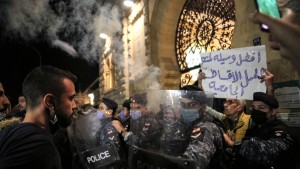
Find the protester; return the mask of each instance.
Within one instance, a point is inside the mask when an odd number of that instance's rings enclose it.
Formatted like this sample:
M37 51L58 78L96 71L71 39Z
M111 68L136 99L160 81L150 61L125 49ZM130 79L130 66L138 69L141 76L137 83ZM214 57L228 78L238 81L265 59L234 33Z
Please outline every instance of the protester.
M12 116L15 117L20 118L21 122L24 119L26 111L26 101L24 96L19 96L18 99L18 104L13 108L12 112Z
M224 113L220 113L209 107L208 106L206 112L210 114L216 119L220 120L225 130L225 134L231 139L229 140L224 140L226 141L230 141L232 142L237 141L241 141L245 134L248 127L250 118L250 114L245 113L246 102L244 99L240 99L226 98L224 102ZM265 75L259 77L260 81L265 83L267 90L266 92L271 95L273 95L273 81L274 75L265 68L263 69L265 74ZM199 82L202 83L202 80L205 79L205 73L202 72L199 79L198 77Z
M1 82L0 83L0 121L4 120L8 117L10 116L11 110L11 105L9 99L6 97L4 88Z
M42 66L34 69L28 74L23 82L22 88L27 104L27 109L24 121L20 124L7 127L7 128L0 133L0 168L3 169L12 168L35 169L62 169L60 157L50 134L50 121L58 123L61 127L66 127L73 121L73 112L72 110L76 105L74 100L75 96L75 84L76 78L73 74L51 66Z

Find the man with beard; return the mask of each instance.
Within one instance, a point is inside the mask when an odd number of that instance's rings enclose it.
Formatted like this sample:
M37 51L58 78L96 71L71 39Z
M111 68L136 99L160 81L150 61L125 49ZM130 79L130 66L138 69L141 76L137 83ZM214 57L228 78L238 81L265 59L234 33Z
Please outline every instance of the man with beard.
M61 162L59 154L51 137L50 132L50 121L57 121L61 127L67 127L71 122L74 114L72 109L76 106L75 99L75 87L74 83L77 79L73 74L51 66L44 66L40 67L37 67L28 74L23 82L22 88L27 104L26 114L22 123L17 125L10 126L1 132L0 139L0 168L3 169L9 168L38 169L61 169Z
M18 104L13 108L12 112L12 116L19 118L22 121L24 119L26 111L26 102L25 97L21 95L21 96L18 97Z
M1 82L0 83L0 121L5 120L6 117L10 115L11 111L11 105L9 99L6 97L4 88Z

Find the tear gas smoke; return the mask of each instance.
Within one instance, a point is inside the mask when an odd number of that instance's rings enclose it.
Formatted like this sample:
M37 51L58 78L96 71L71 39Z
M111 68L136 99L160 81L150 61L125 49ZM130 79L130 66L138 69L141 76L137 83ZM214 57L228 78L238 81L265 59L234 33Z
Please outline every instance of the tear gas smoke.
M70 1L58 0L57 1L51 0L46 1L34 0L11 0L0 2L0 21L1 25L6 25L1 27L4 36L13 39L22 39L24 42L33 41L37 42L41 40L49 42L52 45L61 49L74 56L80 56L89 61L98 61L99 53L100 53L105 42L98 37L99 33L104 32L109 35L113 35L122 32L122 26L120 10L117 6L114 6L109 3L101 4L94 0L74 0Z
M7 38L22 40L25 43L32 41L36 42L45 41L49 43L52 47L56 47L66 52L74 57L82 57L88 61L95 62L99 62L99 54L104 51L105 41L99 37L99 33L105 33L112 38L116 65L122 69L124 66L123 44L121 36L123 32L122 23L122 18L121 9L116 5L112 5L111 1L103 3L93 0L74 0L70 1L60 0L48 0L43 1L37 0L9 0L0 2L0 25L6 25L1 27L3 35L7 35ZM159 89L160 85L158 81L159 69L152 66L146 65L145 58L136 57L134 63L130 65L130 80L136 81L142 79L147 80L145 88L155 89Z
M56 47L57 47L66 52L70 55L74 57L78 56L78 54L74 48L72 46L65 42L63 42L59 40L54 40L52 43L53 46Z

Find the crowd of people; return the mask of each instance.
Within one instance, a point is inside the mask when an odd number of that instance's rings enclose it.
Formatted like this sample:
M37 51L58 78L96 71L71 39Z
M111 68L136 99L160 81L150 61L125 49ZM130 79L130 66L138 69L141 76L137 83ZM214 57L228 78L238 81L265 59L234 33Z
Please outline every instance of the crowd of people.
M277 118L279 103L272 93L273 91L272 84L273 74L265 68L265 76L261 77L267 88L266 92L253 92L253 101L250 101L249 112L246 111L246 101L242 99L230 98L224 99L224 113L216 111L217 107L212 107L209 103L210 98L201 88L201 81L205 79L205 74L199 72L198 86L187 86L181 89L179 98L176 107L172 104L160 104L158 113L149 108L149 101L146 93L135 94L123 103L122 108L118 112L118 104L110 98L102 98L96 107L85 113L79 118L75 98L75 85L77 78L71 73L52 66L42 66L34 69L25 78L22 85L23 95L19 97L19 103L11 109L11 103L5 95L4 85L0 83L0 169L17 168L31 169L38 168L52 169L71 168L165 168L188 168L211 169L218 168L229 169L252 168L263 169L272 168L276 169L287 168L296 168L299 148L297 139L290 131L288 126ZM299 74L300 49L297 44L300 40L300 24L292 10L284 9L282 19L276 19L261 13L255 13L250 16L252 22L269 25L269 30L271 47L279 51L282 56L290 60ZM91 130L86 130L76 125L85 121L87 125L91 122ZM79 131L84 131L87 135L78 137L74 134L80 135ZM57 139L58 134L63 139ZM11 120L8 124L2 123Z

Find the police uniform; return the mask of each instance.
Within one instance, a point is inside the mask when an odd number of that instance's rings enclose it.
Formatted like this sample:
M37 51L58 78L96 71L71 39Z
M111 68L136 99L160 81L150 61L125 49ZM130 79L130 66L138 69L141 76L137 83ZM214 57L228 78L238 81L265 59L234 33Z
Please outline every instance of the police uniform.
M291 162L293 151L292 153L292 148L294 145L294 141L291 137L286 124L279 120L274 117L270 120L264 125L260 128L256 127L248 130L241 144L236 146L238 152L237 161L235 168L249 168L262 169L266 168L281 169L288 168L290 169L294 166Z
M186 158L195 160L197 168L201 169L205 169L209 167L211 165L215 165L216 163L218 153L221 151L223 145L222 140L222 136L221 131L217 125L212 122L212 117L207 115L204 113L196 123L194 123L190 142L184 154Z
M129 144L133 144L141 148L152 150L158 149L160 145L160 140L162 129L162 122L157 119L156 119L154 115L148 112L149 114L143 116L139 119L132 123L131 124L131 133L129 137L125 141Z
M147 111L140 114L140 117L136 118L132 117L132 115L131 114L130 129L131 131L124 137L124 141L129 145L135 145L141 148L147 149L150 150L157 150L160 146L160 141L162 130L162 122L158 119L156 118L154 113L152 112ZM131 103L138 104L143 105L141 106L146 106L148 101L146 93L142 93L144 94L134 94L131 98ZM132 107L131 110L132 112Z
M112 120L117 120L116 118L112 117L110 118L106 118L100 119L100 122L101 126L97 132L96 133L96 145L98 146L102 146L106 144L112 144L116 147L118 154L119 158L118 157L114 157L114 158L119 160L116 161L114 163L104 167L102 168L113 169L122 169L127 167L126 162L127 156L125 152L125 148L121 143L121 136L120 134L112 124ZM107 109L111 109L115 112L118 106L116 102L110 99L106 98L102 98L101 102L102 102L109 108Z
M290 169L294 168L294 160L297 156L294 154L296 149L296 143L292 137L287 125L283 122L277 119L276 116L273 116L265 122L260 125L250 125L250 128L246 132L245 136L241 143L234 146L234 149L237 155L236 158L236 163L233 168L243 168L248 169L252 168L259 169ZM274 97L261 92L255 92L253 96L254 96L254 101L259 101L263 102L268 105L271 109L279 107L278 101ZM251 119L254 120L254 110L253 110Z
M102 125L101 125L102 127L97 131L96 136L97 143L95 144L99 145L109 143L116 143L114 144L119 145L120 143L119 134L112 124L111 121L111 119L104 119L102 120L101 121Z

